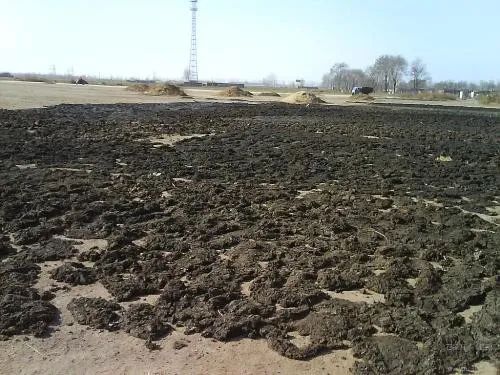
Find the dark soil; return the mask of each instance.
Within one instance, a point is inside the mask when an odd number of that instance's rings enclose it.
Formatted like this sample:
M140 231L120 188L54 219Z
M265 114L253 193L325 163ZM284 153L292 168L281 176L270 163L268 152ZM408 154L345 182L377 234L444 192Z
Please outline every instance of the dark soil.
M4 258L10 255L12 255L16 253L15 249L13 248L9 242L9 240L6 236L4 239L0 238L0 259Z
M143 304L134 304L125 312L122 325L122 328L133 336L149 341L159 339L172 331L172 327L158 319L152 306L149 304L141 303Z
M337 349L352 347L361 360L356 366L357 373L448 373L458 368L470 368L475 362L499 358L499 227L461 210L485 214L500 201L499 112L457 109L412 109L388 107L297 107L284 104L226 105L199 104L65 105L41 109L0 112L0 335L9 336L22 333L44 334L58 312L33 289L44 261L61 260L69 262L55 270L51 277L69 284L86 284L99 280L115 299L77 298L67 305L77 322L99 329L122 330L147 341L149 348L158 349L153 341L169 333L173 326L184 326L186 331L225 341L244 337L268 339L270 348L287 357L303 360ZM333 298L327 293L366 289L383 294L386 302L371 305ZM84 239L101 238L109 240L109 248L78 254L71 242L57 239L57 235ZM165 134L212 134L184 140L172 146L156 147L147 139ZM137 304L125 310L117 303L152 294L161 294L156 305ZM309 337L309 345L299 348L293 344L291 331ZM459 313L473 305L484 305L468 322ZM87 267L74 262L75 258L96 263ZM439 155L451 156L452 162L437 161ZM27 164L36 164L36 168L18 168Z
M80 297L72 300L68 305L68 309L79 324L88 325L94 328L101 329L105 329L111 331L119 328L121 318L117 311L122 310L122 307L116 303L108 301L102 298L94 298Z
M0 263L0 338L20 334L32 334L36 336L42 336L47 333L49 324L57 318L58 312L56 308L51 304L45 301L39 294L37 290L32 287L36 282L40 268L37 264L13 259Z
M50 239L52 240L42 242L32 247L26 248L18 253L15 258L22 260L38 263L40 262L61 260L69 258L76 254L76 250L69 241L65 241L57 239Z

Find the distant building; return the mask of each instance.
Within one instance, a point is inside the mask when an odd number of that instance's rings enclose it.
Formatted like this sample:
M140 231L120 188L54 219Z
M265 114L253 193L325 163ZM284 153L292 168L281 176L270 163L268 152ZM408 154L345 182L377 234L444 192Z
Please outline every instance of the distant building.
M303 88L305 85L305 80L303 79L296 79L295 82L295 87L298 88Z
M306 86L305 84L305 80L303 79L296 79L295 82L295 87L299 89L310 89L312 90L317 89L320 87L314 86Z
M149 80L133 79L129 79L126 81L130 83L145 84L153 84L157 82L156 80Z

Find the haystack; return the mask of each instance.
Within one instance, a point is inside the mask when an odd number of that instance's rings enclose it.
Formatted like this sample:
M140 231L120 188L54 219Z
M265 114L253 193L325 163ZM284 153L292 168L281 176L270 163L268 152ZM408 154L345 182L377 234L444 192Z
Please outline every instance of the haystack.
M312 93L304 91L300 91L286 97L283 101L287 103L296 104L317 104L324 103L326 102Z
M237 86L230 86L223 91L219 93L220 96L229 97L249 97L254 95L248 91L244 90Z

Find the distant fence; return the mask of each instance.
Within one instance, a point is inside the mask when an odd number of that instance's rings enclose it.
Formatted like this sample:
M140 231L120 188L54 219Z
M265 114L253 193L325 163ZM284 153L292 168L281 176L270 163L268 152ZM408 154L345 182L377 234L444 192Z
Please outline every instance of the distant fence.
M224 82L211 82L213 81L205 82L187 81L185 82L184 82L182 86L187 87L231 87L235 86L240 88L244 88L246 86L242 83L234 83L228 82L230 83Z

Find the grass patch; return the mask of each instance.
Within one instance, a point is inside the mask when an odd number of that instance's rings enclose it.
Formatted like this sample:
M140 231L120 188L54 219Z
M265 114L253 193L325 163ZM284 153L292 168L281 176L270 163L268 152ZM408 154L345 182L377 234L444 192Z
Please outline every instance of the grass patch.
M456 96L452 94L440 93L424 92L420 92L422 93L412 94L404 94L400 95L401 100L402 99L419 100L430 101L438 101L457 100Z
M496 105L496 106L500 105L500 94L498 93L492 93L488 94L479 96L479 100L480 104L485 105Z

